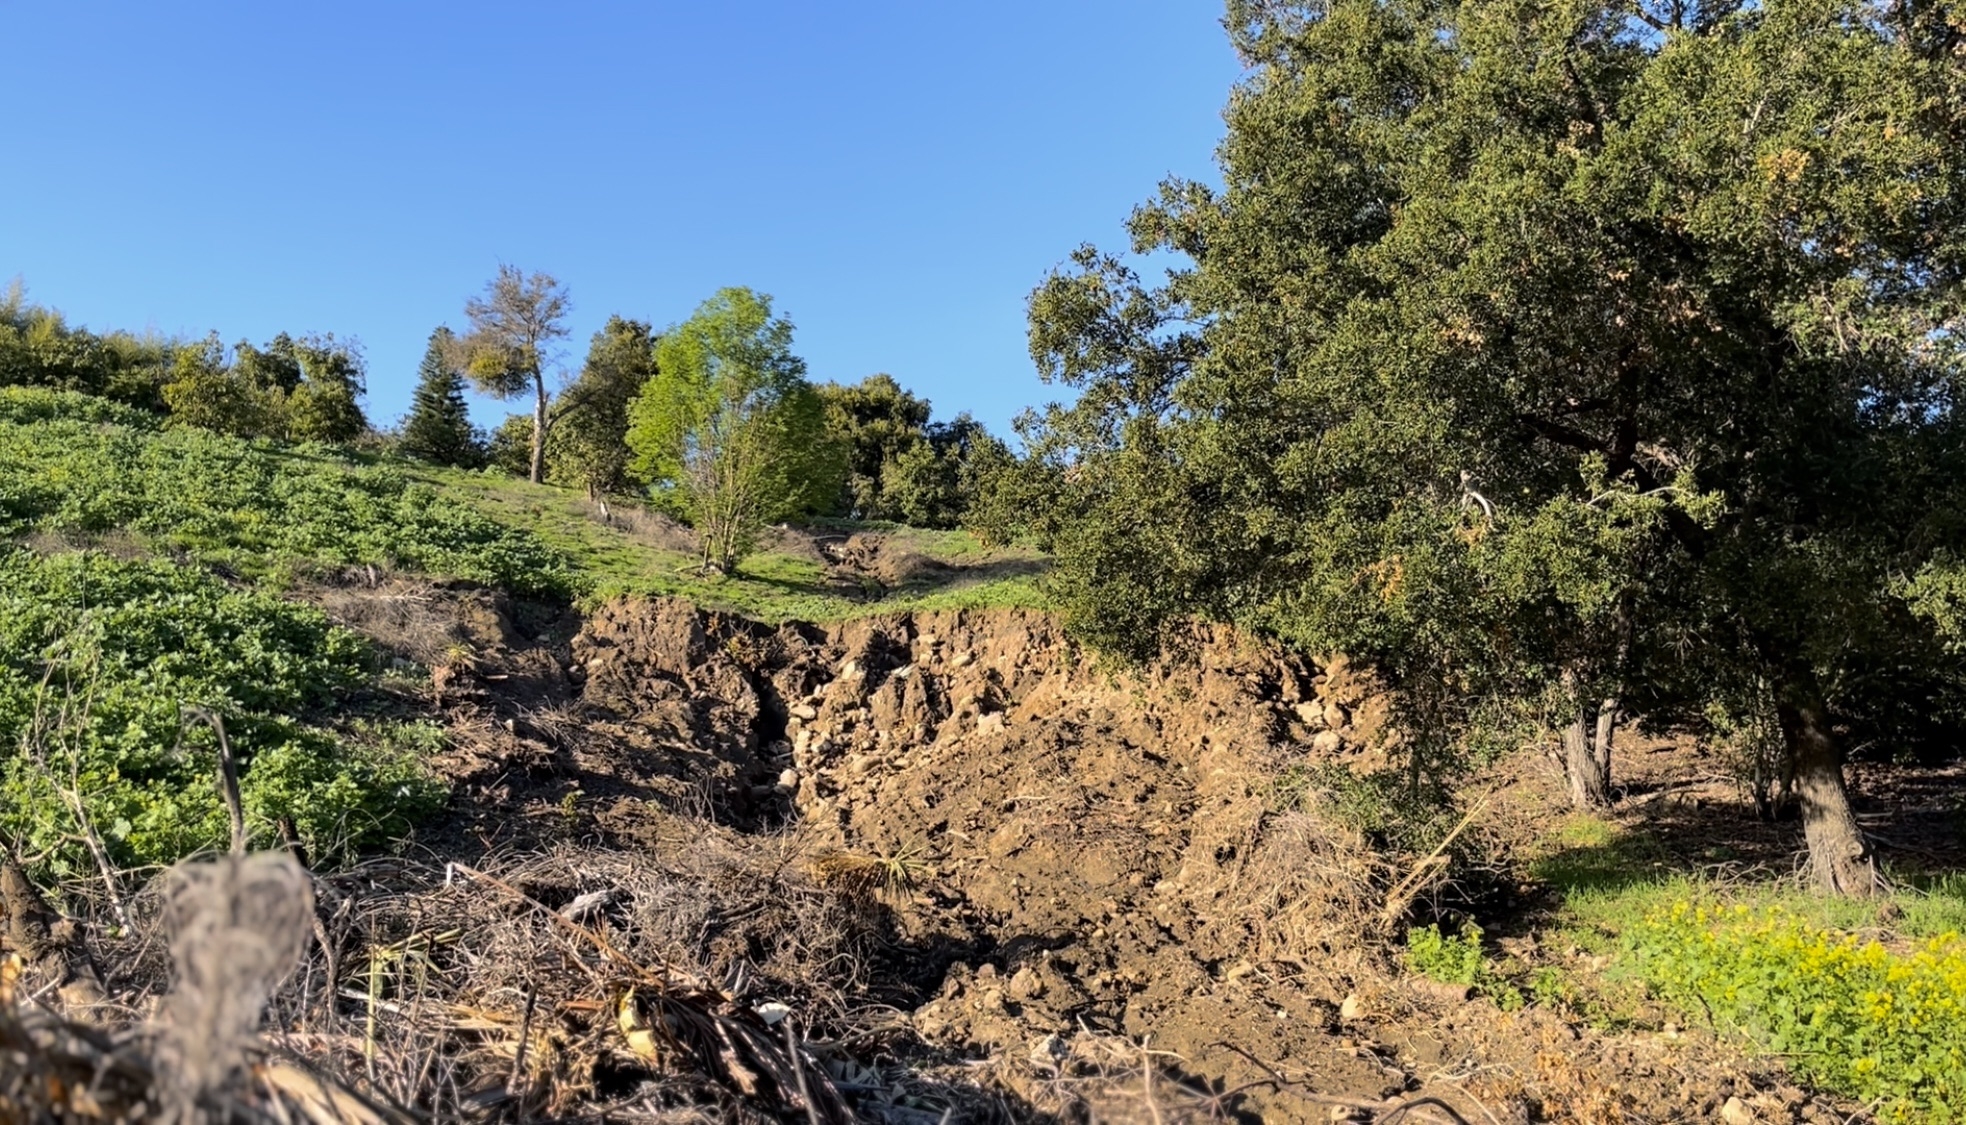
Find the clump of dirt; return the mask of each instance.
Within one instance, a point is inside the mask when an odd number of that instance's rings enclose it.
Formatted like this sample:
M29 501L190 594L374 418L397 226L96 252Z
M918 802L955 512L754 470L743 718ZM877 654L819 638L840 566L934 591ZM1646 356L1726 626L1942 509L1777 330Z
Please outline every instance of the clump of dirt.
M830 564L850 574L873 580L888 589L939 578L953 569L949 564L897 545L881 533L861 532L839 540L821 541L820 546Z

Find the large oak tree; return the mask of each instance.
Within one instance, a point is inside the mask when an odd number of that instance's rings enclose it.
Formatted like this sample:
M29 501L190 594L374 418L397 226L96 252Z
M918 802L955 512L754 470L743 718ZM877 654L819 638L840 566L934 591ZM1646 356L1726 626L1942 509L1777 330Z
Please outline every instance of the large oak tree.
M1894 582L1959 536L1932 508L1959 480L1956 420L1966 227L1966 24L1956 6L1924 0L1721 1L1234 0L1226 24L1251 73L1228 102L1219 187L1171 181L1130 220L1136 248L1185 258L1157 285L1088 247L1032 295L1032 349L1042 371L1080 391L1033 421L1036 457L1055 466L1059 500L1040 518L1061 552L1061 589L1078 628L1107 643L1143 645L1171 617L1202 611L1375 660L1404 689L1416 775L1495 708L1541 702L1559 709L1577 799L1608 798L1610 741L1621 714L1763 693L1782 734L1819 886L1866 894L1875 877L1846 792L1833 707L1870 654L1917 641Z

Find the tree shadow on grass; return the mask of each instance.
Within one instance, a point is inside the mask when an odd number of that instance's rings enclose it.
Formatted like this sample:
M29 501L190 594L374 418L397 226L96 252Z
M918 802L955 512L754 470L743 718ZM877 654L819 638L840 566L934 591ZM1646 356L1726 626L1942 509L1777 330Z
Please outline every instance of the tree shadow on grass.
M926 564L910 570L893 585L870 573L835 567L811 578L757 573L740 566L736 578L794 597L839 598L878 607L883 603L903 604L961 591L1037 577L1049 567L1047 560L1030 558L1003 558L978 562L946 563L924 560Z

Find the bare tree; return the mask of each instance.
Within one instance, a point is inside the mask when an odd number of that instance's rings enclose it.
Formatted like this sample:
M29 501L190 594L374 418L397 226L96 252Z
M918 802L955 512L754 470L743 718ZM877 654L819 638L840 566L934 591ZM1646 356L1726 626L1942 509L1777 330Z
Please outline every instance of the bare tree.
M546 437L557 416L550 411L545 371L555 358L552 343L569 335L564 320L571 306L567 291L552 275L540 271L527 275L515 266L502 263L482 296L466 299L465 312L471 326L456 342L456 362L479 389L505 400L533 391L535 399L529 478L534 484L544 481Z

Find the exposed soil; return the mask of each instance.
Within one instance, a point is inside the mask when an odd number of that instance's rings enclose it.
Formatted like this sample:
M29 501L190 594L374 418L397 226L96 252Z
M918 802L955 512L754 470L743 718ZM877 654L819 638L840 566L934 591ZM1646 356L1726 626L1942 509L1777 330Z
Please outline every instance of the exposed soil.
M690 822L804 867L815 885L878 908L881 951L840 986L845 1002L898 1009L914 1047L900 1051L922 1075L949 1067L1003 1093L990 1115L1035 1119L1331 1121L1343 1106L1437 1096L1409 1120L1687 1121L1711 1119L1730 1098L1755 1121L1842 1120L1851 1108L1795 1089L1696 1032L1597 1034L1538 1007L1507 1014L1459 989L1414 986L1394 970L1382 908L1396 878L1352 831L1279 799L1280 786L1297 768L1338 763L1363 772L1384 764L1388 705L1370 677L1338 660L1322 665L1221 629L1199 628L1153 666L1122 672L1098 667L1045 614L1017 611L925 613L776 628L663 600L612 603L582 622L467 591L446 591L470 656L438 664L435 689L458 744L445 768L458 787L453 818L426 839L441 851L471 844L480 854L558 841L613 855L692 848ZM1531 760L1511 799L1519 810L1555 806ZM730 964L770 941L754 932L719 955Z

